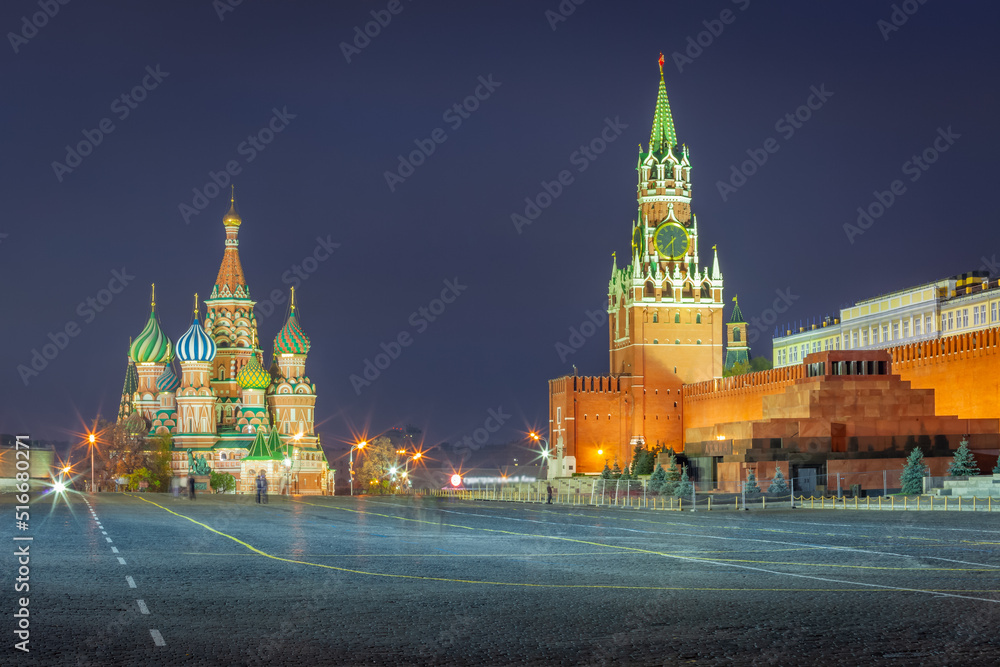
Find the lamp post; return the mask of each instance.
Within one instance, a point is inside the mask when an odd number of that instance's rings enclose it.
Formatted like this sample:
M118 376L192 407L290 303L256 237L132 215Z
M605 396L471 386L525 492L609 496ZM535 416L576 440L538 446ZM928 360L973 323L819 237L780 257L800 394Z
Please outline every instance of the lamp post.
M350 488L350 495L353 496L354 479L353 462L353 453L355 449L362 450L367 444L366 440L351 446L349 457L349 466Z
M90 492L93 493L96 487L95 484L94 469L94 450L96 439L95 435L92 433L88 435L88 440L90 448L91 458L91 477L90 481L91 487Z
M546 471L546 479L551 479L552 473L551 466L549 462L549 445L548 441L540 436L536 432L532 432L528 435L537 443L541 443L542 449L542 455Z

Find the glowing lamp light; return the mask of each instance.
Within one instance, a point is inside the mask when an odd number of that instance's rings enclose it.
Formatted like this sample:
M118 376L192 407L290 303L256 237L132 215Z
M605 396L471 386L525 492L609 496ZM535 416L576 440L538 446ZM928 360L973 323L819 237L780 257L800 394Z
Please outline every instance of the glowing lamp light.
M361 442L357 444L357 446L358 449L363 449L367 444L366 440Z
M461 485L462 479L461 475L457 474L453 474L450 479L452 486L457 487Z
M724 435L721 434L717 436L717 440L721 441L726 439Z
M603 455L603 449L599 449L597 453L600 455Z
M66 488L64 483L62 482L58 482L57 480L53 486L54 490L59 493L64 492Z
M285 466L289 466L291 465L291 461L290 458L286 457L283 462Z
M419 459L422 457L422 453L421 452L417 452L412 457L414 460Z
M90 444L94 444L96 440L96 438L94 434L89 434L88 436L88 440Z

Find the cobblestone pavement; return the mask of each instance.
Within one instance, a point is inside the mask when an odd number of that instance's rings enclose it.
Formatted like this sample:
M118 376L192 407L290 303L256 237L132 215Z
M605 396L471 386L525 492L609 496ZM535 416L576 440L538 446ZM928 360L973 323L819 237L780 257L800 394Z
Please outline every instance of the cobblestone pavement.
M11 611L7 611L3 665L510 664L995 665L1000 659L1000 521L993 515L791 511L690 513L430 499L275 497L265 507L247 497L201 495L193 502L161 494L72 496L67 504L39 498L31 510L30 653L15 651ZM12 591L17 559L9 554L3 562L4 590ZM13 497L0 497L3 514L13 517ZM9 546L13 527L3 529Z

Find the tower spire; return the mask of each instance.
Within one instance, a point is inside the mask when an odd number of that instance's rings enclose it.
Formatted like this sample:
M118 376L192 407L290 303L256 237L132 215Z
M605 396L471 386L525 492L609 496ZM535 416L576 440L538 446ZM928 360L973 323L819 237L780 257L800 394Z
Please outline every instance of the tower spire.
M660 81L649 147L651 153L664 152L676 145L677 141L663 74L664 55L661 53L658 61L660 70Z
M155 308L155 283L151 283L151 308Z

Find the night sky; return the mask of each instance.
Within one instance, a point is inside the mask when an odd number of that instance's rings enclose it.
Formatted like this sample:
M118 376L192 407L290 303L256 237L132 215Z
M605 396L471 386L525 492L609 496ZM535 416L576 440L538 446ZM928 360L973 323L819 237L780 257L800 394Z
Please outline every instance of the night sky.
M2 80L0 264L2 275L0 430L62 440L99 412L113 418L120 398L129 337L139 334L149 314L149 284L155 281L161 324L173 341L189 326L193 292L208 297L222 258L227 192L205 187L233 161L241 225L240 252L252 296L261 301L296 284L302 326L313 342L306 373L318 384L317 423L326 447L407 423L423 429L427 444L458 440L484 425L491 409L510 416L494 440L512 440L528 428L546 426L547 380L578 368L582 375L608 372L606 327L563 361L555 347L605 302L613 250L627 264L635 202L637 144L648 142L659 76L656 61L660 51L678 139L690 148L703 263L717 243L729 302L738 293L745 318L768 317L751 352L769 356L774 323L817 317L865 297L993 264L1000 253L993 172L1000 131L996 84L1000 79L999 6L983 2L903 1L894 18L891 2L606 2L264 2L208 0L163 3L8 0L0 11ZM565 169L574 179L530 224L517 229L511 219ZM350 380L403 332L412 341L373 382L357 391ZM860 235L845 229L896 180L898 195ZM26 386L18 369L51 339L66 344ZM267 360L288 304L257 311ZM768 159L737 187L719 192L736 166L761 153ZM118 271L127 284L98 312L86 303L107 288ZM398 162L434 136L434 152L410 173ZM611 123L618 128L602 153L582 158L579 152ZM458 295L431 322L419 314L447 289L448 280ZM390 21L358 49L353 42L374 13ZM933 164L905 164L950 134ZM101 140L78 162L66 151L88 137ZM776 322L769 312L780 292L792 303ZM451 109L479 91L469 114ZM140 102L120 97L145 82ZM59 9L51 19L38 14L47 2Z

